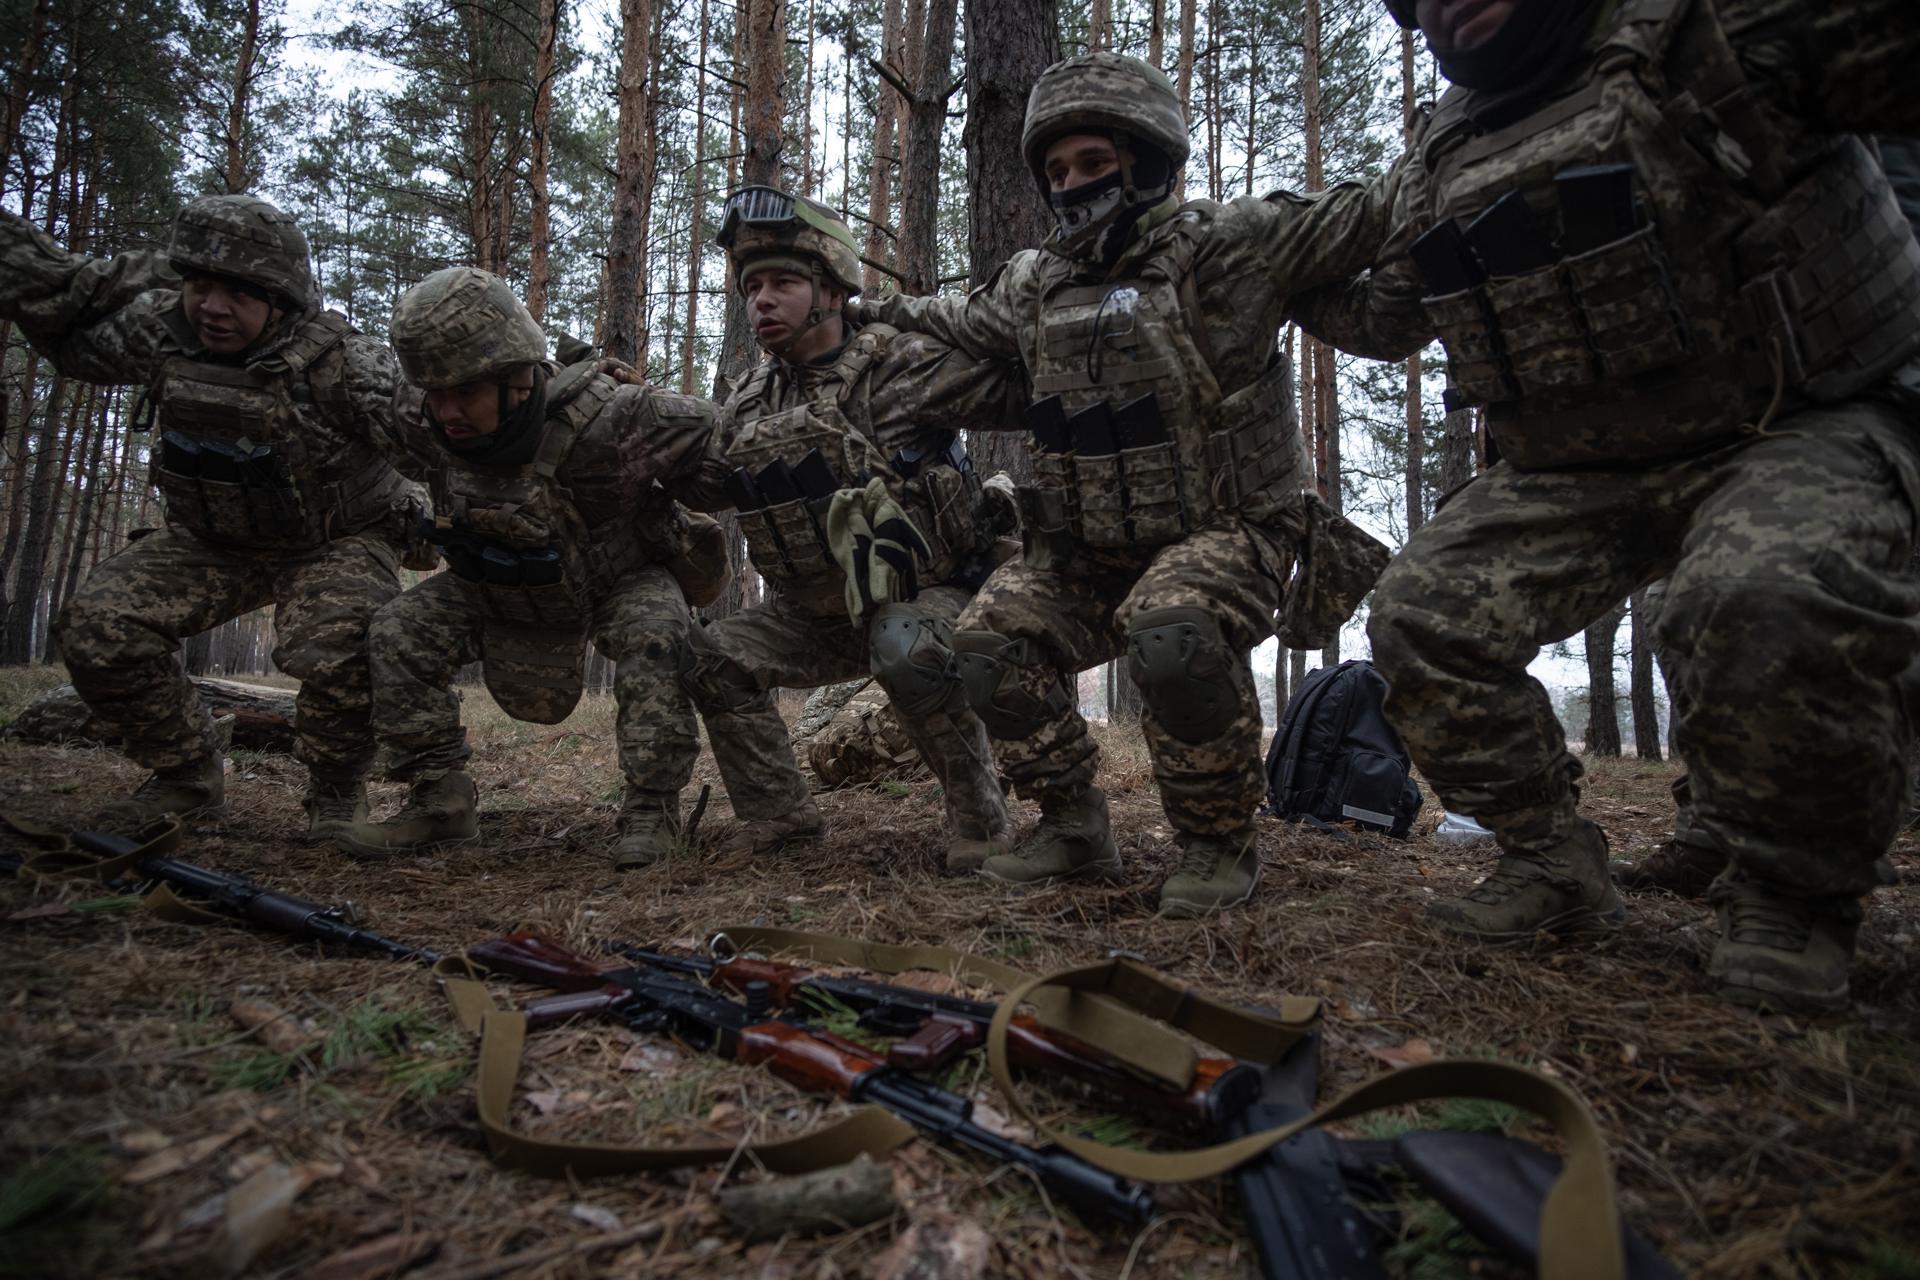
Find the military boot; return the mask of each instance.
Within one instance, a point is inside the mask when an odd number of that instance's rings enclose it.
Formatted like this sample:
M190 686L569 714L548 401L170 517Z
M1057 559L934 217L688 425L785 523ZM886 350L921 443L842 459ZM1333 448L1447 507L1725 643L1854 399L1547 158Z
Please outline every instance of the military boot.
M799 807L787 814L776 818L751 820L739 824L716 844L715 851L721 854L760 854L772 852L790 843L817 841L826 834L826 823L810 796Z
M470 839L477 835L476 788L470 776L460 769L413 780L407 802L394 817L379 823L359 821L333 839L336 846L353 857L374 858L440 843Z
M1607 838L1596 824L1580 818L1573 835L1547 852L1504 851L1491 875L1462 898L1437 901L1426 910L1429 921L1451 931L1489 941L1522 939L1540 931L1563 933L1618 924L1625 919L1625 909L1607 873Z
M1183 854L1181 864L1160 890L1159 915L1179 919L1198 918L1235 907L1249 900L1260 879L1260 861L1251 826L1238 832L1213 837L1180 832L1175 836Z
M658 793L627 786L618 823L618 837L613 856L615 870L641 870L673 855L680 847L682 826L677 793Z
M147 823L164 816L205 817L219 813L224 806L224 761L218 753L187 764L156 771L128 797L104 806L89 819L89 826L105 832L131 833Z
M329 840L348 833L354 826L365 822L368 815L367 787L364 781L356 779L348 782L335 782L312 777L302 804L308 816L307 838L312 841Z
M979 872L989 858L1006 855L1011 847L1004 837L979 838L956 834L949 838L944 860L944 869L948 875L969 875Z
M1620 887L1636 891L1661 890L1686 898L1704 897L1713 881L1727 866L1727 856L1720 851L1700 845L1670 839L1661 843L1644 859L1636 863L1622 863L1615 869L1615 880Z
M1708 973L1720 996L1735 1004L1785 1012L1824 1014L1842 1012L1849 1002L1848 972L1863 911L1858 899L1786 896L1735 874L1717 880L1710 895L1722 930L1709 961Z
M1040 822L1029 836L1008 853L986 858L980 872L992 879L1015 884L1038 885L1083 878L1118 879L1122 867L1111 830L1106 796L1098 786L1088 786L1083 793L1066 799L1050 791L1043 800Z

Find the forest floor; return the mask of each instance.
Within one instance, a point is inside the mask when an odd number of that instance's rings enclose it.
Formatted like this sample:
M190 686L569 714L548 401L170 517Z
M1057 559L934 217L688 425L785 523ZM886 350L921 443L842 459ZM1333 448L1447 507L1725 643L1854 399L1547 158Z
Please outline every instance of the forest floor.
M1213 994L1258 1004L1288 993L1321 996L1328 1009L1322 1096L1433 1053L1491 1056L1551 1071L1589 1099L1611 1147L1624 1216L1689 1273L1711 1276L1920 1276L1920 848L1904 836L1893 858L1906 883L1874 895L1860 943L1851 1016L1822 1021L1753 1015L1714 1000L1703 972L1715 932L1705 906L1656 893L1633 898L1630 924L1599 942L1489 949L1452 942L1421 922L1424 902L1468 887L1485 866L1480 849L1436 843L1431 798L1410 841L1319 835L1262 819L1263 885L1253 905L1210 923L1157 920L1154 890L1175 859L1138 737L1110 732L1104 778L1128 871L1124 885L1012 895L987 882L941 876L935 785L916 779L822 796L833 830L823 845L754 863L695 852L639 875L616 876L607 856L620 789L606 699L589 699L564 726L515 725L468 690L483 834L476 843L369 867L300 841L302 772L287 757L236 754L225 816L191 831L180 856L323 902L355 901L383 933L449 951L522 927L585 947L612 937L687 949L719 925L750 922L962 948L1040 973L1125 949ZM469 1044L426 974L398 962L321 955L260 930L169 925L93 888L0 881L0 1275L247 1275L428 1280L594 1276L899 1277L901 1241L926 1223L984 1226L988 1276L1217 1277L1248 1275L1250 1254L1232 1196L1212 1182L1160 1190L1163 1218L1138 1233L1093 1230L1056 1211L1021 1177L927 1141L891 1157L900 1213L863 1229L815 1239L746 1243L715 1209L719 1170L579 1181L536 1178L490 1164L474 1120ZM534 1034L513 1106L515 1123L539 1133L612 1142L739 1141L813 1127L832 1107L756 1072L598 1022ZM0 744L0 806L68 825L139 779L113 752ZM1616 857L1642 855L1669 829L1671 764L1593 761L1584 806L1611 831ZM1508 1274L1473 1250L1437 1207L1407 1200L1389 1260L1396 1275ZM235 1009L279 1011L318 1047L276 1053L236 1022ZM1106 1140L1164 1141L1140 1118L1098 1112L1060 1097L1057 1106ZM1500 1107L1429 1108L1422 1123L1539 1132ZM0 724L49 679L0 671ZM707 829L730 818L708 759L695 779L716 784ZM262 1179L279 1186L286 1216L260 1211ZM1359 1126L1376 1137L1414 1122L1399 1114ZM957 1082L991 1104L983 1067ZM729 1184L762 1176L736 1162Z

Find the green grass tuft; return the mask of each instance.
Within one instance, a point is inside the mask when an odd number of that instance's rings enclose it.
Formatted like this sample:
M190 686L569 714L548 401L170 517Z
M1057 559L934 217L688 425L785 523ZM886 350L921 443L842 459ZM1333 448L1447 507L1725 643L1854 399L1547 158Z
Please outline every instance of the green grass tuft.
M17 1167L0 1181L0 1276L55 1280L96 1276L109 1269L109 1259L121 1248L121 1230L104 1216L113 1194L105 1167L105 1150L97 1144L61 1148Z

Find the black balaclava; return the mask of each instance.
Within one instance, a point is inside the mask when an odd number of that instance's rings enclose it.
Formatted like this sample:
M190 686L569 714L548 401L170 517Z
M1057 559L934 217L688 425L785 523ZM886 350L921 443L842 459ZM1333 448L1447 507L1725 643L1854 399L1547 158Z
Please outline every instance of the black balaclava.
M1443 55L1427 41L1442 72L1451 83L1470 89L1497 92L1519 89L1557 75L1590 33L1595 15L1604 0L1518 0L1509 18L1485 43L1471 50L1456 50Z
M510 407L511 390L504 376L500 383L500 425L494 433L463 440L450 439L435 421L437 440L447 452L463 461L488 466L519 466L531 461L537 449L546 415L546 395L547 373L544 365L534 365L534 384L527 399L517 407ZM426 410L428 421L434 422L430 408Z
M1047 195L1056 220L1056 245L1067 257L1104 264L1115 262L1127 243L1132 227L1148 211L1164 200L1172 188L1172 167L1166 152L1142 139L1118 136L1107 130L1077 130L1113 140L1121 164L1116 171L1098 180Z

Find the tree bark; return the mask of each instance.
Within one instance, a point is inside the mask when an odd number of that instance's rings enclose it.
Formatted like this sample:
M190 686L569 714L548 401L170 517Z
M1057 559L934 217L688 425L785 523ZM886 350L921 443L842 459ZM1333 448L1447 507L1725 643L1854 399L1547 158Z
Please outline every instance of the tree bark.
M941 136L944 128L958 0L927 0L925 28L920 35L920 51L909 104L901 180L900 251L896 265L902 277L900 287L904 293L921 296L933 294L938 282L938 224Z
M0 637L0 665L19 665L32 662L36 614L53 530L55 501L65 462L54 454L66 381L57 375L49 391L35 447L35 461L26 523L17 565L13 596ZM79 397L67 406L66 439L71 442Z
M527 308L536 321L544 321L551 277L550 262L550 202L549 179L551 123L558 29L561 21L561 0L539 0L539 22L534 69L535 91L531 124L530 161L528 174L530 233Z
M690 175L692 208L689 234L687 302L682 347L682 373L680 385L683 394L693 394L696 384L695 361L697 320L699 307L704 226L706 127L706 86L710 31L710 0L701 0L699 31L699 54L696 72L696 90L694 102L695 134L693 163Z
M873 108L874 138L869 165L867 221L868 225L864 254L869 261L863 276L864 289L871 291L880 285L883 273L872 263L892 261L886 230L889 226L890 194L895 128L900 111L899 93L884 76L877 83ZM886 0L883 12L881 61L899 77L906 63L902 46L903 20L900 0Z
M1060 59L1057 0L968 0L965 13L965 51L968 79L968 101L962 136L966 159L970 221L970 284L981 286L1017 251L1040 244L1050 232L1050 219L1021 153L1020 141L1027 95L1043 69ZM1024 434L1016 431L978 432L969 443L977 465L986 474L1004 470L1018 483L1031 483L1033 476Z
M1181 105L1191 127L1192 105L1192 81L1197 13L1197 0L1181 0L1179 44L1176 85ZM1184 201L1187 187L1187 169L1183 167L1179 180L1179 196Z
M1646 623L1643 603L1644 589L1630 598L1630 634L1631 656L1630 699L1636 753L1642 760L1663 760L1658 702L1655 690L1655 658L1650 627Z
M1410 538L1424 523L1423 475L1424 471L1424 421L1422 399L1422 356L1416 352L1406 362L1407 391L1406 398L1407 446L1405 480L1407 533ZM1401 43L1403 143L1410 148L1413 144L1418 120L1416 103L1414 69L1415 63L1413 36L1411 30L1402 30Z
M1112 21L1111 0L1091 0L1088 24L1090 50L1110 49L1112 45Z
M258 45L260 14L260 0L247 0L239 53L237 58L226 124L226 156L223 176L226 194L246 193L252 184L247 162L245 141Z
M785 0L747 0L746 12L750 26L747 34L748 84L743 121L745 156L742 177L743 185L780 186L784 71Z
M647 251L643 193L640 188L650 164L646 101L651 23L650 0L621 0L621 48L617 85L616 168L607 271L607 313L602 346L607 355L636 365L642 357L643 310Z
M1626 611L1624 600L1589 626L1585 633L1586 656L1589 678L1588 723L1585 735L1585 754L1618 757L1622 752L1614 674L1615 641L1619 625Z

